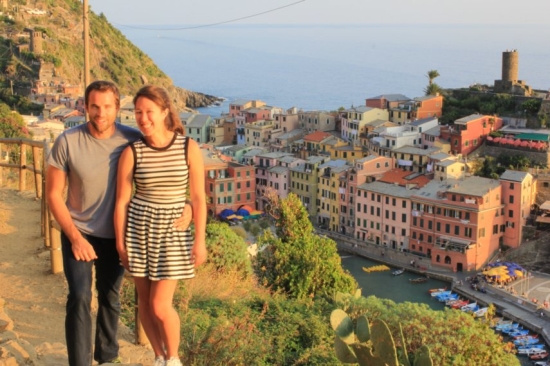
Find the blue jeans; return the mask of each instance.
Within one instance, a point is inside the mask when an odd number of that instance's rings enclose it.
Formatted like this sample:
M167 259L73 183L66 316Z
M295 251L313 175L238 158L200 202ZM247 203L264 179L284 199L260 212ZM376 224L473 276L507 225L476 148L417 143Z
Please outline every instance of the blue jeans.
M61 236L64 270L69 290L66 307L65 331L69 362L69 366L90 366L92 362L92 320L91 311L92 289L92 266L95 266L96 280L96 287L98 298L98 310L96 324L94 359L100 363L110 361L118 356L119 347L117 339L117 334L120 309L119 293L125 268L120 265L119 258L114 239L99 238L88 235L82 234L94 248L97 256L97 260L88 262L76 260L72 252L71 243L63 232Z

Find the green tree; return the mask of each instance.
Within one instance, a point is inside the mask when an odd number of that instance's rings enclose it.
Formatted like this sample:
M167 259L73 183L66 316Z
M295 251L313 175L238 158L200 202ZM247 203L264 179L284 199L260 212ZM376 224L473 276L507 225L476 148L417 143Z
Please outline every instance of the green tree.
M525 112L531 115L535 115L539 112L541 105L541 100L537 98L533 98L526 101L521 104L521 109Z
M255 237L257 237L261 232L262 231L259 225L255 224L251 226L249 232Z
M431 83L424 89L425 95L436 95L440 93L441 93L442 90L440 86L436 83Z
M11 111L8 105L0 102L0 137L7 138L17 138L19 137L28 138L32 137L31 133L29 132L23 119L19 113Z
M277 237L270 231L265 231L259 240L260 247L266 247L258 255L254 264L255 271L261 283L276 290L281 290L295 298L305 298L320 295L330 295L337 291L349 293L355 289L357 285L353 277L341 267L341 259L337 252L336 243L329 238L316 235L309 220L307 211L295 194L290 194L286 199L280 200L277 224Z
M206 244L208 252L208 263L212 265L218 272L232 272L237 271L247 276L252 274L252 268L247 252L247 245L243 238L238 235L227 224L218 222L210 222L206 228Z
M429 80L429 85L432 85L434 79L440 76L439 72L436 70L430 70L427 72L427 76Z

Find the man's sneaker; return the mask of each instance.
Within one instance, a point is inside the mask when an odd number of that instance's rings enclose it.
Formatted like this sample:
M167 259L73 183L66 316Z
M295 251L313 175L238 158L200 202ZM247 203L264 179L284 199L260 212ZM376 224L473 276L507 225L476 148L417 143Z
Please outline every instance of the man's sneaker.
M168 361L167 359L165 366L182 366L182 364L179 358L175 357L171 357Z
M117 357L109 361L107 361L99 363L100 365L107 364L121 364L123 363L121 358L118 355Z
M153 366L165 366L166 364L165 360L163 356L158 356L157 358L156 356Z

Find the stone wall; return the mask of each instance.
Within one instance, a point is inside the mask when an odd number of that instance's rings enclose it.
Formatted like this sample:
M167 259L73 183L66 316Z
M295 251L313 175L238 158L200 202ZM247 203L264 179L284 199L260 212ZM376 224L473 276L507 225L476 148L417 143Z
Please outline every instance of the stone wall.
M524 156L528 158L532 161L538 164L542 164L548 167L550 162L550 156L548 151L539 152L513 149L496 146L489 146L485 144L481 146L470 155L470 157L474 158L487 156L491 156L496 158L503 154L515 156Z

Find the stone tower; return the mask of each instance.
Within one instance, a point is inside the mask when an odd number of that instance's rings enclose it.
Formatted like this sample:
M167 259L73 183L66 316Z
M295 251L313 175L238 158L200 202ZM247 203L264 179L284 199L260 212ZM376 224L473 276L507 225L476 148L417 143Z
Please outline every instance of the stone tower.
M508 50L502 53L502 81L510 82L514 82L518 80L519 71L519 54L516 49L509 51Z
M506 93L525 96L531 96L532 92L531 87L521 80L519 80L519 52L515 49L512 50L507 50L502 53L502 80L495 80L494 88L494 92L499 93Z
M34 53L37 54L42 54L42 33L41 31L37 31L33 29L27 29L25 30L29 33L30 39L30 47L29 51Z

